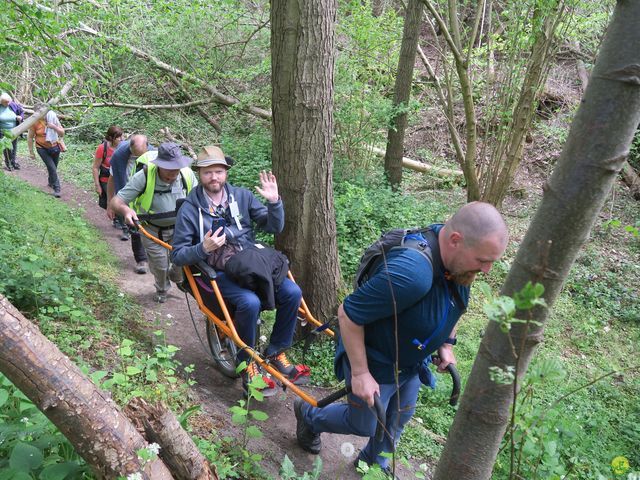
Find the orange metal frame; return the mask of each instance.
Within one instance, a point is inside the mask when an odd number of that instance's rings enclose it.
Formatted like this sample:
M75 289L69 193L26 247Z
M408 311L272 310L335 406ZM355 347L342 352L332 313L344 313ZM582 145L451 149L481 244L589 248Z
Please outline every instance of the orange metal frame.
M184 271L192 292L201 312L205 314L208 320L217 328L219 332L230 338L238 348L245 350L250 356L255 361L285 387L291 390L303 400L313 406L317 406L317 400L295 385L286 378L254 349L240 339L215 279L210 279L211 284L222 311L224 319L218 318L204 303L190 268L185 265ZM323 325L310 312L304 299L302 297L299 313L301 317L317 327ZM172 251L172 246L154 236L139 225L138 227L141 233L151 240L167 249ZM329 328L323 331L333 338L335 333ZM293 275L288 271L288 278L295 282Z

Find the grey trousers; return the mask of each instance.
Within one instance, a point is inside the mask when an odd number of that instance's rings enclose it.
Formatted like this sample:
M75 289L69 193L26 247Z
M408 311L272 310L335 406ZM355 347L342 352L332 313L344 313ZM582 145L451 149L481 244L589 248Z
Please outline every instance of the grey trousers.
M165 293L171 288L171 281L177 282L181 282L183 278L182 268L172 265L169 258L169 250L147 238L147 237L141 234L140 236L147 255L150 272L153 274L155 281L154 283L157 293ZM162 240L166 243L171 244L173 238L174 232L173 228L162 230ZM160 238L159 229L151 225L145 225L144 228L155 237Z

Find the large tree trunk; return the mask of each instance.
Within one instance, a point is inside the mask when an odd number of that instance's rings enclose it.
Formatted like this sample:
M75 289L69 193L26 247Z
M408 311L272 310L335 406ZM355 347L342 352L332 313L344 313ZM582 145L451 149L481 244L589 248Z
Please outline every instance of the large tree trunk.
M420 30L423 9L420 0L409 0L406 8L403 33L394 92L394 108L406 108L409 102L413 77L413 73ZM389 131L385 159L385 172L392 187L398 189L402 180L402 173L404 146L404 137L409 115L404 111L396 116Z
M311 309L321 318L327 318L335 313L340 274L337 251L332 172L333 158L332 140L333 132L333 114L334 44L336 7L335 0L271 0L272 101L273 115L273 136L272 159L287 217L284 232L276 237L276 246L287 255Z
M544 297L550 308L558 295L581 246L587 238L594 222L625 160L640 117L640 31L640 0L618 2L585 95L574 120L565 146L554 172L545 189L541 204L522 243L502 291L503 295L512 295L523 288L528 281L540 281L545 287ZM483 339L438 467L434 479L478 480L490 478L499 446L507 425L511 405L514 400L514 386L493 384L489 378L489 367L516 366L518 383L525 373L536 346L542 339L549 308L538 308L529 312L518 312L518 318L539 321L543 326L515 324L511 330L512 344L522 347L516 360L512 351L510 340L493 321L489 326Z
M6 298L0 295L0 371L20 389L61 431L100 478L110 479L140 471L146 480L168 480L174 478L161 460L156 459L143 466L136 452L148 444L131 423L118 409L108 395L97 388L57 347L41 334L38 328L20 314Z

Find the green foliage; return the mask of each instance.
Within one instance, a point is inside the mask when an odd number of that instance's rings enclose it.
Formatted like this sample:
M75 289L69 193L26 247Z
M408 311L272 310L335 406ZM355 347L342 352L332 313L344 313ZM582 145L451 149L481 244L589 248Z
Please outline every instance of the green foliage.
M640 171L640 130L637 130L632 142L629 153L628 160L637 173Z
M322 461L320 457L316 457L314 461L314 467L312 473L306 472L299 476L296 472L294 465L286 454L281 465L280 476L281 480L315 480L319 479L322 472Z
M415 197L394 192L380 181L375 188L363 182L344 181L336 185L335 202L339 257L343 276L350 280L354 275L363 251L384 232L393 228L423 227L438 221L444 221L446 206L435 201L418 202Z
M92 478L91 471L76 453L70 443L21 391L16 388L4 375L0 374L0 479L26 479L37 478L41 480L58 480Z

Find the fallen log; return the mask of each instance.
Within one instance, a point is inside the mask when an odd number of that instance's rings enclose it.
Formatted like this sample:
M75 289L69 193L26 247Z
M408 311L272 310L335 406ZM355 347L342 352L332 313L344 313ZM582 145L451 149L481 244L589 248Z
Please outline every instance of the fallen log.
M56 96L37 108L32 115L23 122L10 130L10 137L15 138L28 130L39 120L44 117L51 108L60 102L61 99L65 96L75 83L75 80L71 80L67 82Z
M22 391L55 425L70 442L99 478L111 479L139 472L144 480L170 480L174 478L160 458L144 462L138 458L137 451L148 447L147 443L134 426L119 410L108 394L99 389L50 341L4 297L0 294L0 371Z
M437 175L446 176L453 176L458 177L463 176L463 172L459 170L440 168L429 165L406 157L402 157L403 167L408 168L415 171L432 173ZM371 151L377 155L384 157L386 150L372 146Z
M133 398L125 408L124 412L130 420L134 423L149 442L157 443L160 447L159 456L167 465L177 480L218 480L217 471L211 469L209 464L205 458L200 452L188 433L183 429L173 413L161 403L151 405L141 398Z

